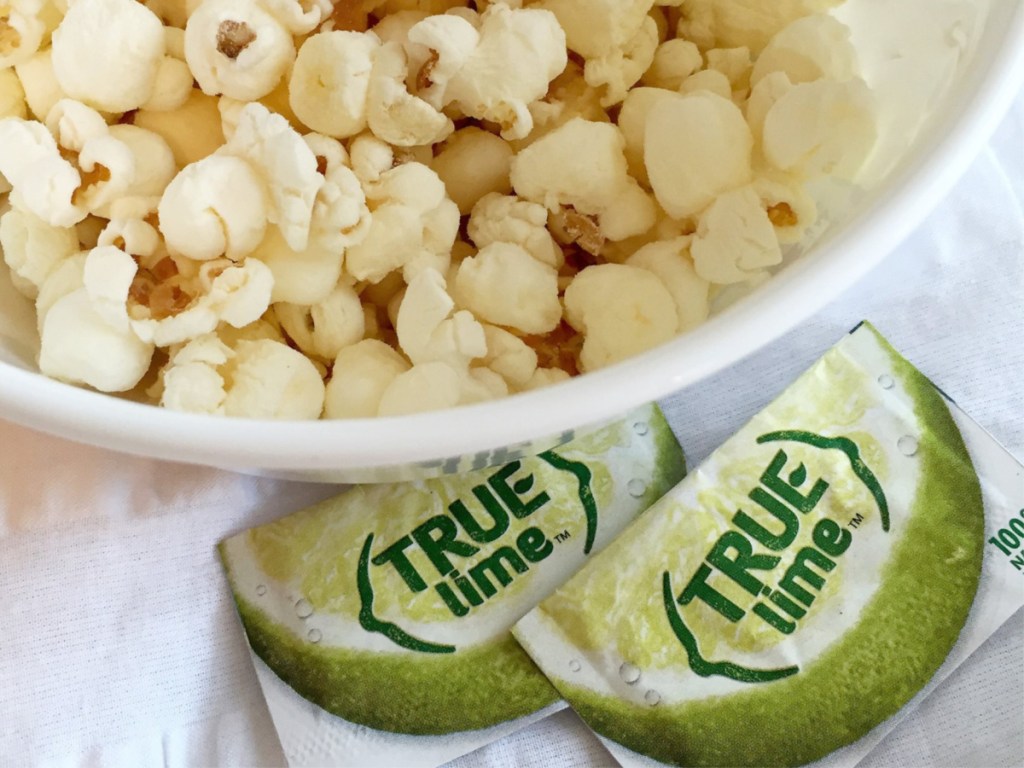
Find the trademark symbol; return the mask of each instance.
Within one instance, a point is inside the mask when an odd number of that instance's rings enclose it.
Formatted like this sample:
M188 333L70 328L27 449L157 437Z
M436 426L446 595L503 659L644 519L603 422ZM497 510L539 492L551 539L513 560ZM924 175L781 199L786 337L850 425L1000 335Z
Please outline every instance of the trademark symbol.
M860 513L857 513L850 521L847 526L856 530L863 521L864 519Z
M556 543L561 543L569 539L571 535L568 530L563 530L563 531L555 535L554 539Z

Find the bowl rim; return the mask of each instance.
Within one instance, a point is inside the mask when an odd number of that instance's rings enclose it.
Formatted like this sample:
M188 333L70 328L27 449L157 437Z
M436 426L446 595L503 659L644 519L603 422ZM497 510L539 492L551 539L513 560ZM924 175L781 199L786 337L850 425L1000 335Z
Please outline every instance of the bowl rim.
M815 258L798 260L751 294L687 334L622 363L542 389L476 405L399 417L298 422L230 418L175 412L72 386L0 360L0 415L11 421L71 440L158 459L241 469L297 470L368 469L403 466L486 452L599 423L717 373L770 343L825 306L870 271L917 227L964 173L998 125L1024 84L1024 2L1017 5L1003 31L1002 45L977 51L959 111L945 133L929 136L914 150L920 159L896 170L883 191L829 239Z

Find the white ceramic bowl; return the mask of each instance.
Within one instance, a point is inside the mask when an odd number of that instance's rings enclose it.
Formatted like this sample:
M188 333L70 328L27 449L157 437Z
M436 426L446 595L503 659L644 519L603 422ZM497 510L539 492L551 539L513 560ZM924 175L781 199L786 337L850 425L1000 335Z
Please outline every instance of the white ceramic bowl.
M710 375L775 339L833 299L898 245L950 189L991 134L1024 81L1024 5L1018 0L852 0L838 13L852 27L866 78L880 96L886 121L882 144L868 171L870 189L857 199L848 195L833 206L831 218L810 247L759 289L722 311L693 332L625 363L543 390L480 405L407 417L330 422L271 422L179 414L54 382L33 371L34 319L30 305L19 303L9 285L0 285L0 417L81 442L146 456L301 479L343 482L401 479L497 463L517 453L544 450L579 429L601 423Z

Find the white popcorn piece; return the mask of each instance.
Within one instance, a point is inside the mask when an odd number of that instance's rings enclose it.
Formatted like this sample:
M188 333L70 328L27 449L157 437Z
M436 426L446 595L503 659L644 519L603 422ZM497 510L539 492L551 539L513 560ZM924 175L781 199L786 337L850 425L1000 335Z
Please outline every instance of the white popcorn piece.
M35 299L40 287L58 263L78 252L79 244L75 229L71 227L54 227L28 211L14 207L0 217L0 247L4 260L10 268L15 287L28 298Z
M699 92L707 92L718 96L724 99L731 99L733 94L731 83L725 74L713 69L705 69L694 74L683 81L678 90L680 94L687 94Z
M367 126L367 105L370 79L374 60L381 43L375 35L367 33L336 31L321 33L308 38L299 50L290 78L289 87L289 102L297 117L312 130L337 138L348 138L362 132Z
M470 368L466 376L462 378L459 399L459 405L468 405L492 400L508 396L510 392L508 385L500 375L488 368L478 368Z
M272 92L295 58L295 49L291 33L279 20L251 0L204 0L189 18L185 31L185 56L190 69L203 92L211 96L224 95L237 100L254 101Z
M628 174L628 166L624 155L625 141L617 126L574 119L521 151L513 161L511 176L514 190L521 197L543 205L552 211L570 207L580 216L593 218L603 238L616 241L647 231L655 223L656 211L653 201Z
M151 111L143 109L135 114L134 126L162 135L172 150L177 167L182 168L210 156L222 146L225 140L217 100L196 89L192 89L187 100L179 108L168 111Z
M659 43L657 26L653 18L646 16L636 33L623 48L613 49L600 57L587 60L584 71L586 82L596 88L603 89L602 106L609 107L622 102L630 88L637 83L653 63Z
M136 218L141 218L150 212L155 211L160 198L177 171L174 155L168 143L158 134L133 125L114 125L109 128L109 136L126 147L131 154L131 180L115 195L107 191L102 202L89 205L91 212L106 218L115 218L115 211L126 217L128 211L133 209L139 212Z
M538 361L537 353L519 337L497 326L483 324L488 354L476 361L502 377L510 389L518 391L526 387L537 371Z
M421 96L438 109L453 104L466 115L500 124L505 139L521 139L531 131L534 122L527 106L545 95L552 80L565 69L567 62L565 34L553 14L545 10L527 9L514 10L503 4L494 4L480 16L478 27L457 15L436 15L423 20L409 31L409 40L427 48L434 54L420 70L418 78L422 83Z
M758 276L765 268L778 265L783 258L773 226L759 196L751 185L721 195L702 213L690 248L697 274L712 283L727 284L742 282Z
M11 67L24 62L33 56L40 48L48 30L44 15L47 3L43 0L8 0L0 9L0 69Z
M684 81L702 67L704 61L696 44L689 40L674 38L661 43L656 49L651 65L641 78L643 85L676 91Z
M283 116L270 112L263 104L251 103L244 107L240 115L237 129L221 152L245 159L262 175L264 188L269 191L268 221L278 225L288 245L295 250L302 250L307 246L315 199L325 180L317 170L317 161L314 153Z
M794 85L776 101L766 115L763 130L763 148L765 156L773 166L810 180L825 175L847 180L854 181L874 148L878 135L875 105L872 93L861 79L852 79L841 83L830 80L822 80Z
M460 403L465 375L450 365L443 362L427 362L418 364L395 377L384 391L381 397L378 412L379 416L397 416L444 409L454 407Z
M411 281L402 299L395 326L401 348L414 365L438 361L443 362L459 370L464 370L472 359L483 357L487 351L483 327L468 311L455 311L455 303L447 291L444 277L437 270L425 269Z
M0 119L14 117L24 119L28 117L28 106L26 102L24 90L14 69L0 69Z
M368 89L367 123L373 134L392 146L407 147L434 144L444 140L455 130L451 119L422 99L410 93L405 83L408 72L407 56L402 46L395 42L382 45L375 58Z
M671 240L657 241L644 246L625 261L626 265L645 269L658 276L671 295L676 307L679 323L678 332L684 332L693 328L705 321L709 314L709 282L697 274L689 253L691 237L680 237Z
M233 351L212 332L192 340L175 352L162 372L163 389L160 401L161 406L173 411L218 415L223 415L226 395L224 377L217 371L234 357Z
M225 155L215 155L183 168L168 185L159 203L160 229L171 253L198 260L211 260L225 255L233 261L238 261L254 250L262 241L267 225L267 201L262 179L244 159Z
M320 154L322 148L309 141L314 135L304 137L317 157L318 166L324 165L324 183L317 195L314 205L310 237L328 249L339 250L361 243L367 236L371 223L371 215L363 189L357 175L346 165L347 159L340 143L326 137L318 138L332 143L340 154L330 157Z
M309 34L324 20L330 16L334 10L334 3L330 0L259 0L259 4L279 21L293 35L300 36Z
M382 396L392 382L411 367L408 361L386 343L373 339L366 339L340 350L334 362L331 378L326 387L324 417L329 419L374 417L378 415Z
M66 97L57 80L53 69L52 56L52 49L46 48L15 67L15 71L23 89L25 98L33 117L41 121L45 120L53 106L61 99Z
M604 264L588 267L577 274L566 290L564 297L566 320L585 337L579 360L580 370L584 372L596 370L652 348L672 338L677 332L679 324L675 303L668 289L654 273L642 268L617 264Z
M401 10L386 14L370 30L383 43L396 43L402 46L406 53L410 72L418 74L431 56L430 51L424 46L412 42L409 38L409 31L420 22L432 15L423 10ZM415 83L409 83L411 88Z
M88 212L85 206L73 199L83 182L77 169L62 157L56 142L46 127L39 123L18 118L0 119L0 174L9 182L20 205L53 226L70 227L83 220Z
M698 213L722 192L748 183L751 178L752 135L742 114L732 101L717 95L703 91L690 94L681 99L663 99L654 104L647 115L644 148L645 163L654 194L664 210L674 218L680 219Z
M841 81L857 76L857 54L851 41L849 28L834 17L824 14L815 14L795 21L776 34L761 53L754 65L750 80L753 85L772 72L784 72L792 83L803 83L825 78Z
M619 113L618 126L625 141L624 153L626 158L630 175L643 185L649 188L650 184L644 159L647 121L651 110L656 103L665 100L678 100L683 97L677 91L659 87L637 87L630 90L623 103Z
M239 329L259 319L269 306L273 278L268 268L255 258L248 258L241 266L225 262L217 267L223 269L206 285L201 285L202 293L192 298L187 306L179 312L162 317L131 317L130 325L139 338L162 347L180 343L213 331L221 321Z
M136 0L76 0L53 35L52 58L54 72L62 90L71 97L99 110L118 113L138 108L147 102L153 94L160 66L166 50L164 28L158 17Z
M784 72L772 72L760 79L753 87L744 107L745 116L757 149L763 152L763 138L764 124L768 113L777 101L794 86Z
M41 335L43 325L50 308L60 299L83 287L83 280L86 252L78 252L56 263L40 286L36 300L37 327Z
M341 277L344 254L343 249L327 247L314 238L303 251L292 251L276 226L267 229L266 237L249 257L258 259L267 266L273 277L271 300L275 303L281 302L307 306L318 303L328 296Z
M520 387L520 391L524 392L549 387L568 380L571 378L570 374L559 368L541 368L539 367L525 384Z
M370 133L365 133L356 137L351 141L349 149L351 167L363 185L368 187L377 183L385 172L395 167L395 155L392 147L388 144Z
M542 205L495 193L481 198L473 208L468 224L468 236L479 249L497 242L515 244L525 250L536 260L557 270L564 264L564 254L547 229L548 216L547 211Z
M752 85L752 77L753 63L749 49L745 47L738 47L734 48L717 48L706 51L707 69L719 72L725 76L730 84L732 91L746 91Z
M170 28L176 28L183 31L189 17L199 5L202 0L145 0L145 5L155 14Z
M346 253L346 271L357 280L377 283L397 268L404 270L407 281L425 266L445 272L459 224L458 207L446 197L444 185L436 174L424 164L412 162L400 165L382 174L379 181L366 187L367 200L373 212L369 230L363 240L350 246Z
M275 304L276 314L284 330L303 353L327 361L334 360L341 350L362 340L365 332L365 318L358 295L351 286L341 283L323 301L308 307L290 304Z
M482 247L477 255L463 260L459 266L454 285L454 295L460 304L486 322L515 329L526 334L542 334L552 331L561 321L562 310L558 292L558 275L555 269L534 259L526 250L514 244L498 242Z
M506 194L511 192L510 170L514 151L509 143L489 132L473 125L455 132L445 143L430 165L444 183L449 196L457 204L462 215L468 215L480 199L492 193Z
M554 13L566 34L568 47L588 60L598 58L613 50L624 50L644 23L653 5L653 0L543 0L533 6L547 9Z
M266 339L253 341L242 340L235 346L225 383L226 394L223 405L224 415L258 419L277 419L306 420L319 418L323 409L325 386L318 370L304 355L282 343Z
M161 112L179 109L188 99L192 92L193 76L186 62L182 59L170 56L164 56L160 61L154 81L152 95L139 107L142 109Z
M83 261L82 286L56 299L42 315L39 368L45 375L75 384L84 384L104 392L128 391L139 382L149 368L154 346L138 338L131 330L125 308L127 297L137 266L131 257L113 247L92 249Z
M768 4L760 0L685 0L681 8L686 23L680 23L679 35L693 39L703 48L722 47L747 47L753 55L760 53L774 35L795 20L811 14L827 10L840 4L843 0L780 0Z

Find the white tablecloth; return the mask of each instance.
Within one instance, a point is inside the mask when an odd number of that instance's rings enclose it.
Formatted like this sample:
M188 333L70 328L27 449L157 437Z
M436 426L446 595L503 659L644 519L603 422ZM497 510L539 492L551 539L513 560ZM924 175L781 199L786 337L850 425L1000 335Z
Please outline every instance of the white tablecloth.
M283 760L214 551L215 543L229 534L298 509L331 494L332 488L281 482L127 457L69 443L0 421L0 766L209 766L282 765ZM953 192L900 250L825 311L735 368L677 394L662 403L694 466L862 318L871 319L893 343L1015 454L1024 457L1024 96ZM867 758L870 766L1024 766L1024 613L1019 612ZM568 711L458 761L459 767L611 765L611 758Z

